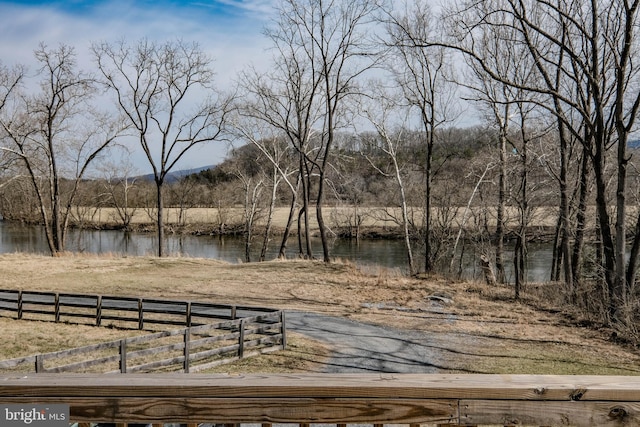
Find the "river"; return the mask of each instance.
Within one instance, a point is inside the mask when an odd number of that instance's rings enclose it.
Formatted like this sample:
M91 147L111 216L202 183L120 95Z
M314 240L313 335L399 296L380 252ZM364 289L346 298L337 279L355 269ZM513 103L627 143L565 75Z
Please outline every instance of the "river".
M67 250L82 253L129 255L133 256L152 255L157 252L156 234L152 233L132 233L110 230L86 230L70 229L66 244ZM333 257L345 259L362 266L391 268L395 269L406 270L406 256L402 240L370 239L362 239L358 244L354 240L337 239L332 242L331 253ZM182 235L168 235L166 245L167 252L171 255L217 259L235 263L242 262L244 258L244 243L241 237L230 237ZM44 229L40 227L0 221L0 253L22 252L26 253L47 254L48 250ZM529 281L547 281L550 275L551 257L551 248L549 244L531 244L529 248ZM477 277L480 273L473 255L465 256L464 271L465 278ZM513 274L510 252L506 252L507 263L506 270L507 278L512 282ZM274 239L271 250L266 259L275 259L278 239ZM320 241L315 241L314 246L317 256L321 257ZM289 243L292 249L297 242L293 238ZM296 250L290 249L289 251L293 256Z

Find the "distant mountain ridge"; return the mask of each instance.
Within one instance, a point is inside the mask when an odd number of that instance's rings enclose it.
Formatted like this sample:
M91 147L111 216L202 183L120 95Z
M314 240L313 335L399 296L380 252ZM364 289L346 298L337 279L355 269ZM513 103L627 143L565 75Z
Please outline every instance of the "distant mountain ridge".
M175 171L168 173L165 182L169 184L174 183L178 181L186 176L199 173L205 170L212 169L218 165L209 165L191 169L186 169ZM153 182L155 177L153 173L149 174L139 175L132 179L138 180L147 181Z

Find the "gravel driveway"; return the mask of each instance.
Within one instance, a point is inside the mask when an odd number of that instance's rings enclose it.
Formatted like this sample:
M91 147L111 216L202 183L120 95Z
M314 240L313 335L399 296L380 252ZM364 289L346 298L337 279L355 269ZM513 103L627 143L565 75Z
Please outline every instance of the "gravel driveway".
M453 350L448 347L452 343L447 341L459 342L460 337L445 337L441 334L436 334L392 328L357 322L343 318L307 312L287 311L287 329L331 345L333 354L325 369L327 373L381 372L390 373L434 373L448 370L447 360L451 358Z

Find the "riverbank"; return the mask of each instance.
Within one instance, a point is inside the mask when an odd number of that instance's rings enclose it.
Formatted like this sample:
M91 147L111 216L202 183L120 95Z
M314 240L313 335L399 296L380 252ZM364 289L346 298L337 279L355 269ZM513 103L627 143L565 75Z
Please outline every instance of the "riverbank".
M384 239L403 239L401 226L397 221L402 217L399 208L385 207L368 207L328 206L324 208L325 221L333 237L345 238ZM240 235L244 233L244 209L240 207L210 208L184 208L170 207L165 209L165 226L168 233L186 235ZM84 229L109 230L125 230L135 232L156 232L156 210L139 208L134 210L128 223L124 225L115 208L84 207L75 209L70 224L73 227ZM555 207L539 207L532 210L530 223L527 229L528 239L533 242L547 242L553 240L556 224ZM464 208L456 208L448 220L454 233L461 226L470 232L476 228L475 221L468 219L482 215L488 219L490 228L495 227L495 213L493 209L483 213L472 209L465 215ZM284 207L275 208L271 224L271 234L275 236L282 235L287 225L289 209ZM505 214L506 240L515 239L515 235L509 231L518 229L516 208L508 207ZM261 235L266 225L266 215L257 214L254 224L254 235ZM423 215L420 208L411 208L413 226L422 227ZM318 226L314 211L309 217L309 230L314 237L318 235ZM293 237L298 234L297 225L294 221L291 231ZM434 215L439 218L443 218L443 214L438 208L434 208Z
M438 347L441 360L427 361L443 372L640 375L640 356L638 352L610 341L611 331L600 327L579 327L580 319L562 310L561 300L555 308L552 300L543 301L532 293L525 295L521 303L510 300L511 289L507 287L488 288L481 284L449 281L435 277L420 279L406 277L384 268L361 270L348 263L327 264L308 261L277 261L249 264L231 264L210 259L95 256L66 256L59 258L31 255L12 254L0 256L0 288L195 300L221 303L265 306L323 314L410 331L422 331L435 337L429 345ZM294 338L290 352L243 361L240 365L221 367L222 371L315 371L331 349L311 340L298 341ZM41 334L38 324L33 325L33 334ZM46 332L49 342L54 332Z

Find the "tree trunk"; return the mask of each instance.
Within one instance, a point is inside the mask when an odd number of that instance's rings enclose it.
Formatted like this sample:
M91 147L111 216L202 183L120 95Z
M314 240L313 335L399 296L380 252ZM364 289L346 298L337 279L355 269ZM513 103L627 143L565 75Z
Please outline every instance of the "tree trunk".
M570 253L570 246L569 235L570 225L569 221L570 215L569 209L568 180L569 159L568 148L568 143L566 135L564 131L564 124L559 119L560 133L560 152L561 158L560 183L560 247L560 257L562 261L561 265L564 276L565 286L569 287L569 293L574 294L572 289L574 285L573 281Z
M289 236L291 232L291 227L295 218L295 212L297 204L298 195L298 191L300 184L301 179L301 175L299 173L298 176L295 191L292 191L292 197L287 223L284 230L280 246L278 257L280 259L286 259L286 249ZM298 232L299 237L301 232ZM298 227L299 231L301 229ZM301 244L299 246L301 249Z
M526 274L526 239L523 227L521 227L517 237L514 249L514 269L515 277L514 296L515 300L519 300L521 290L524 286Z
M496 285L496 279L493 268L489 259L485 254L480 257L480 263L485 279L487 285L493 287Z
M496 224L496 232L494 237L496 254L495 258L496 270L496 281L499 283L505 283L504 259L504 221L506 198L506 129L501 129L499 140L500 165L499 180L499 188Z
M515 282L514 296L517 301L520 297L520 293L526 282L527 251L526 246L526 231L528 223L528 212L529 208L528 197L528 146L524 126L522 126L521 132L523 141L521 157L522 168L521 173L520 191L521 199L519 205L520 211L519 213L520 221L517 239L514 251L514 260Z
M627 297L633 294L637 272L638 262L640 255L640 212L636 220L636 222L632 246L630 252L629 263L627 269L627 273L626 280L628 289L627 290Z
M305 253L303 249L303 233L304 233L302 225L303 218L305 214L306 209L304 206L299 210L297 219L298 229L298 241L299 257L302 258L306 258Z
M310 190L311 184L310 177L310 173L304 154L300 151L300 172L302 176L303 198L303 207L300 213L304 219L304 231L303 233L300 227L300 214L299 216L298 227L299 237L304 233L305 244L305 251L303 251L302 244L299 245L300 253L305 259L313 259L313 253L311 245L309 227Z
M626 263L626 197L626 178L627 170L626 145L626 140L618 140L618 178L616 194L616 213L615 236L615 272L614 303L617 309L621 308L626 302L626 288L627 290L625 263Z
M561 215L558 215L556 222L554 237L552 249L552 262L550 276L550 281L554 282L558 282L560 277L560 269L562 261L562 253L560 249L560 244L562 229L561 227L562 221Z
M278 183L278 170L274 166L273 175L273 183L271 197L269 205L267 220L265 227L263 238L263 242L260 255L259 261L261 262L265 261L266 256L266 252L268 248L274 211L276 202Z
M164 220L164 211L163 186L163 181L156 179L157 199L157 226L158 248L158 257L165 257L165 243Z
M325 178L325 174L328 161L329 152L333 138L332 122L330 113L329 122L329 136L326 144L324 158L319 173L318 191L317 193L316 212L317 220L323 253L323 260L326 264L331 262L329 251L329 245L326 226L324 221L323 210Z
M51 225L54 249L55 254L64 251L64 243L62 240L62 225L61 210L60 179L58 175L56 160L54 154L54 148L52 142L49 143L51 177L51 204L52 212Z
M320 180L316 210L317 219L322 246L323 254L323 261L326 263L330 263L331 259L330 259L328 239L327 237L326 226L324 222L322 207L323 195L324 192L323 188L324 174L321 173Z
M433 268L433 259L431 243L431 206L432 167L432 163L434 139L434 133L433 130L429 133L429 137L427 143L427 151L425 163L425 185L425 216L424 233L425 255L425 272L428 273L432 272Z
M415 266L411 244L411 239L409 227L409 220L405 189L397 160L397 156L394 154L392 158L394 165L397 184L398 184L401 197L401 203L403 223L403 228L406 252L408 261L409 273L412 277L416 273Z
M572 274L573 282L571 300L574 304L577 302L577 290L580 285L582 278L582 255L584 243L584 238L586 226L586 218L587 200L589 192L589 187L588 183L589 177L589 151L587 146L583 146L582 160L581 165L579 189L579 198L578 207L576 215L576 228L575 237L572 255Z
M604 164L604 160L606 155L602 138L596 138L595 154L592 159L594 170L596 193L596 201L602 245L604 279L608 290L609 304L609 313L610 320L613 320L619 307L619 300L618 296L622 294L620 287L622 283L616 276L616 254L608 209L606 186L607 178Z

